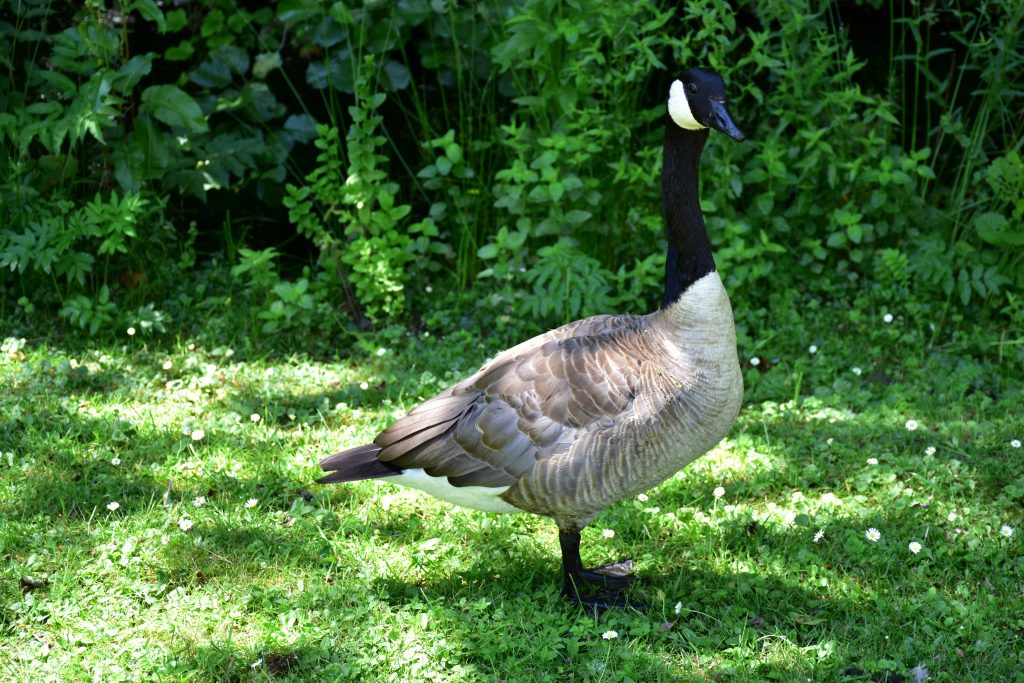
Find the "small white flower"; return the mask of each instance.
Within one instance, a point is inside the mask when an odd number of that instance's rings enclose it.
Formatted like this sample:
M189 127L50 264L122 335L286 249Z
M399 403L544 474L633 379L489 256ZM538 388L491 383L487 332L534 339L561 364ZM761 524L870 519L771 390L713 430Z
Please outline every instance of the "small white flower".
M947 516L947 521L950 522L954 522L957 518L957 514L954 512L950 512Z
M725 495L726 491L723 486L718 486L713 490L713 494L716 499L719 499Z
M165 360L162 366L164 370L171 370L173 366L173 362L170 360Z
M116 501L111 501L106 506L108 510L112 512L117 510L118 508L119 510L120 504Z
M892 323L894 318L892 314L888 313L886 313L883 317L883 322L887 324Z
M862 375L862 369L859 367L854 366L851 370L855 375L860 376Z
M815 345L810 345L808 348L808 353L812 355L817 353L818 349L819 348Z
M111 460L111 464L114 466L119 466L121 463L121 459L118 457L113 457Z
M428 285L425 288L425 292L429 294L433 292L433 290L432 286Z
M916 555L922 550L922 545L916 541L910 542L908 547L910 552Z
M681 613L682 605L681 601L680 601L675 604L674 608L674 612L677 616Z
M249 498L244 505L244 507L250 509L256 507L258 503L258 499L254 498Z
M1020 440L1018 439L1014 439L1010 441L1010 446L1013 448L1017 449L1021 448L1022 444Z
M827 437L826 444L829 446L833 445L834 439L833 437L829 437L828 439Z
M364 381L359 385L362 390L366 390L370 387L369 386L368 382Z
M916 431L919 426L919 422L915 419L908 419L905 424L905 428L909 431Z
M608 640L614 639L618 637L618 632L614 630L608 630L603 633L602 636L603 639Z
M198 496L193 499L193 506L197 508L202 507L206 502L206 498L203 496Z
M881 534L877 529L872 527L868 529L865 533L866 538L870 541L877 542L881 538Z
M926 455L933 456L936 452L936 448L933 446L928 446L925 450Z
M187 345L187 349L191 351L195 349L195 345L194 343L190 343Z
M650 499L649 498L646 494L642 493L641 493L636 496L637 500L641 502L646 502Z
M178 524L179 527L182 531L187 532L191 530L193 526L192 520L183 517L179 519Z
M791 495L791 502L798 503L803 501L805 497L801 491L793 491Z
M824 538L825 534L824 534L823 530L819 529L815 534L813 538L813 543L817 543Z
M127 335L130 336L134 336L136 333L136 329L133 327L128 327L126 331Z
M999 532L1003 537L1010 538L1014 532L1013 528L1005 524L1000 527Z
M387 349L382 347L381 347L377 349L376 354L378 357L382 357L387 354Z
M161 544L164 545L168 544L170 540L170 537L166 534L162 534L160 540Z
M191 439L194 441L198 441L202 440L205 436L205 431L201 429L194 429L190 434Z
M250 415L250 421L254 423L257 423L261 421L261 415L257 413L254 413Z
M263 659L261 658L253 662L250 666L250 668L254 670L259 668L263 663Z
M759 357L755 356L751 357L749 361L750 365L755 367L760 365L760 361Z
M607 539L612 539L615 535L615 531L611 529L603 529L602 532L602 536Z
M879 461L878 462L877 458L872 457L867 459L867 461L866 461L868 465L877 465Z

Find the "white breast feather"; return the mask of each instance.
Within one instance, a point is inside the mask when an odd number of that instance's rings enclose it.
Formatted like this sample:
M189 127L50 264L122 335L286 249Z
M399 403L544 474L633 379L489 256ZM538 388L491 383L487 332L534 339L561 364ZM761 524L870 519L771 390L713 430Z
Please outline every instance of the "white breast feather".
M422 469L407 469L400 475L387 477L385 481L421 490L435 497L461 506L486 512L507 513L518 513L524 511L510 504L498 497L510 487L465 486L457 487L450 484L446 477L434 477L429 475Z

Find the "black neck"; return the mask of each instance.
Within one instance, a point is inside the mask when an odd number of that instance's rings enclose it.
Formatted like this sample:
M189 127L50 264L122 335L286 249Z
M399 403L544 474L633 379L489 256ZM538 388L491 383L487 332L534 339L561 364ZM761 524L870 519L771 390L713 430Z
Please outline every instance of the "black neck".
M665 288L662 307L669 307L695 282L715 269L711 246L700 208L698 194L698 173L701 154L709 133L709 129L689 130L681 128L667 116L662 176L662 202L668 243Z

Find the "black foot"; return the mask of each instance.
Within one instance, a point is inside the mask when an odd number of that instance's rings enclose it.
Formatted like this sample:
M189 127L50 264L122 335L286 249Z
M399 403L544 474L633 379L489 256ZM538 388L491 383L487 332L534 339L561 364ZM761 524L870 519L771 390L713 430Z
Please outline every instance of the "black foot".
M582 569L575 573L577 577L591 583L607 588L621 589L627 587L637 579L633 574L633 558L626 558L622 560L588 569Z

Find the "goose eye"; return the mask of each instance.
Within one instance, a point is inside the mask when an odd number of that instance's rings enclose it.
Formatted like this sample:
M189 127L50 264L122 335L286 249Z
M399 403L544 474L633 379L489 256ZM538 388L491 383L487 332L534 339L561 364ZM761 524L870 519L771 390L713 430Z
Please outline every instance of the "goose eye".
M696 93L697 91L697 86L693 83L692 82L687 85L687 87L690 93Z

